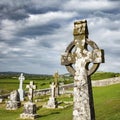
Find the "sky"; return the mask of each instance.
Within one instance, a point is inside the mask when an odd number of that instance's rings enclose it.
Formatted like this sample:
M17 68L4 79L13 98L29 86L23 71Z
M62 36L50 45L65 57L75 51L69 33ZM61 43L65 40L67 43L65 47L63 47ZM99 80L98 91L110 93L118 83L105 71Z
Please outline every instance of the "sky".
M102 63L97 71L114 72L120 72L120 39L120 0L43 0L0 0L0 71L10 71L31 73L40 74L54 74L57 70L60 74L67 73L65 66L61 66L61 55L69 44L73 39L73 27L74 21L79 20L86 19L88 24L89 34L89 38L95 42L96 42L100 49L104 49L105 53L105 63Z

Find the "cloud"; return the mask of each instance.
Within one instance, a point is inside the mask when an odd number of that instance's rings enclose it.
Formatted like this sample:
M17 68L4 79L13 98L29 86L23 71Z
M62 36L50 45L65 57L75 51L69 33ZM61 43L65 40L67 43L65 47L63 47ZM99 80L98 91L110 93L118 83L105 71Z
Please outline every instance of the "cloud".
M105 10L116 9L116 7L119 8L119 4L120 4L119 2L114 2L106 0L86 0L88 1L80 0L82 1L78 0L69 0L71 1L67 1L66 4L63 5L63 9L67 10L71 10L84 11L90 11L101 10Z
M105 49L105 61L107 62L100 66L99 70L106 71L113 71L118 72L119 60L119 40L120 28L118 27L120 24L120 16L119 1L115 0L116 1L104 0L86 0L88 1L71 0L67 1L61 0L58 1L54 0L51 1L47 0L43 2L42 0L26 0L28 1L20 0L10 0L12 1L5 0L1 0L0 3L0 63L0 71L20 71L34 73L40 73L53 74L57 69L61 73L67 72L64 66L61 66L60 63L61 54L63 53L70 42L73 41L73 24L75 20L83 19L87 19L88 23L89 33L89 38L96 42L100 48Z

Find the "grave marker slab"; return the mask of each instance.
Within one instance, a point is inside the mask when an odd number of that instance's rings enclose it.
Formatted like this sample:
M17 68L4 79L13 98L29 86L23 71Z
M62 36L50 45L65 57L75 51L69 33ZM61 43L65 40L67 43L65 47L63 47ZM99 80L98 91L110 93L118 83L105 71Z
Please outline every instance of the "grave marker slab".
M23 119L34 119L38 117L39 117L36 113L37 108L35 103L33 103L33 97L34 89L36 89L36 85L34 85L33 81L30 81L30 84L25 87L29 89L28 94L29 101L28 102L24 104L24 111L21 115L20 113L20 118Z
M21 103L20 102L19 94L17 90L15 90L11 92L9 98L10 100L6 102L6 110L15 110L20 107Z

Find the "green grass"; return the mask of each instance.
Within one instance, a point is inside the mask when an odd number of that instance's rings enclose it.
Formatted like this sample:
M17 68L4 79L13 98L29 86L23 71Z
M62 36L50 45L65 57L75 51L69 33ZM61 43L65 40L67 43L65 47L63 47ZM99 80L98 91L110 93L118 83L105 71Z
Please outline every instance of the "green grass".
M94 99L95 109L96 116L96 120L120 120L120 88L120 84L115 84L117 85L113 85L104 87L97 87L93 88ZM36 120L62 120L60 119L67 120L72 120L72 106L67 107L69 108L61 109L51 109L41 108L36 112L41 116ZM0 120L16 120L22 112L23 110L23 108L21 108L15 111L9 111L5 110L5 104L0 104ZM68 100L72 101L72 100L71 96L70 98L63 95L64 96L59 96L61 97L57 99L59 100L63 100L64 101ZM41 102L39 102L38 101L37 106L40 106L41 104ZM40 97L41 99L45 97Z
M19 87L19 80L17 79L8 78L4 79L0 79L0 90L2 90L0 93L1 94L8 93L13 90L17 90ZM39 80L41 79L26 79L25 81L24 79L23 85L23 89L26 90L27 90L26 87L27 83L28 85L30 81L34 81L34 84L37 85L37 89L40 89L49 88L49 86L52 81L52 79L47 80L49 79L45 80L47 79Z
M91 80L100 80L110 78L116 77L120 76L120 73L106 72L98 72L94 73L91 77Z
M19 81L18 79L19 75L0 75L0 94L3 94L8 93L13 90L17 90L19 87ZM49 88L49 86L53 81L54 80L53 76L41 75L25 75L25 79L23 83L23 89L26 90L28 89L25 88L27 84L29 84L30 81L34 81L35 85L37 85L37 89L40 89ZM105 72L98 72L94 73L91 77L92 80L100 80L108 78L111 78L116 76L120 76L120 74L119 73ZM59 80L59 82L64 82L64 84L67 84L72 83L74 78L71 75L70 77L64 76L65 77L60 77Z
M116 84L118 85L114 85L103 87L94 88L93 90L94 92L94 96L96 116L97 120L120 120L120 89L119 91L120 87L120 84Z

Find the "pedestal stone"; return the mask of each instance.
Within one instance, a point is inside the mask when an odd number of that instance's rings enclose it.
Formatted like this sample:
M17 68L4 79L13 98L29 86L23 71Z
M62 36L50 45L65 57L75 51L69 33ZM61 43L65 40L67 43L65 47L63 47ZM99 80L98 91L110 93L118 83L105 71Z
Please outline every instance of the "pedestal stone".
M58 80L59 76L58 72L55 72L53 76L54 77L55 89L55 96L56 98L59 94L59 84Z
M38 115L36 113L36 104L31 102L28 102L24 104L24 113L20 114L20 118L23 119L34 119L38 117Z
M50 97L47 105L47 108L57 108L58 107L57 104L56 98L52 97Z

